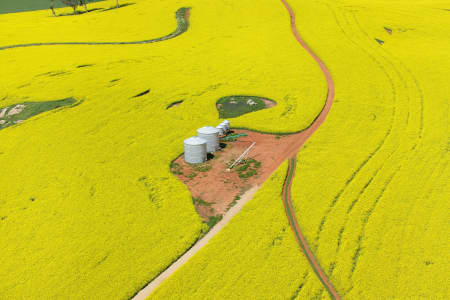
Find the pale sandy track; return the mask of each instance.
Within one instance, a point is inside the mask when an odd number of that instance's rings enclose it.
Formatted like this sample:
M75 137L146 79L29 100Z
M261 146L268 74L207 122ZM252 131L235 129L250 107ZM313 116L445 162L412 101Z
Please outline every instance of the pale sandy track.
M132 299L135 300L142 300L146 299L155 288L156 288L166 279L184 264L214 237L222 228L226 226L233 216L237 214L247 202L253 198L253 196L258 189L258 186L254 186L243 195L236 205L231 208L224 216L220 222L218 223L201 239L191 248L185 253L168 268L152 281L144 288L135 295Z

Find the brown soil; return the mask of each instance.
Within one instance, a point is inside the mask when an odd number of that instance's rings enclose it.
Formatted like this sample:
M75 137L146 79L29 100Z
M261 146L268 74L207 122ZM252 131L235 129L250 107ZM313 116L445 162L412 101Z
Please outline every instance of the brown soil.
M195 206L202 219L207 220L209 216L223 215L232 203L236 196L239 196L252 187L261 185L277 168L279 164L292 155L292 151L289 151L290 147L298 137L298 134L286 136L280 136L269 134L263 134L247 130L235 130L234 133L247 133L248 137L240 137L236 141L224 143L226 147L215 153L213 158L209 159L203 166L211 166L210 170L204 172L195 170L195 166L190 165L184 162L184 158L182 155L174 161L182 167L177 169L184 174L177 174L177 176L182 182L186 184L194 198L200 198L209 204L195 202ZM261 162L261 167L257 169L257 174L246 179L239 177L237 170L239 164L229 171L227 169L231 161L238 158L253 142L257 142L246 156Z
M271 100L265 99L263 99L263 101L265 104L265 108L271 108L275 106L276 104L277 103Z
M294 209L292 204L291 191L292 180L294 173L293 172L291 178L288 176L283 188L284 200L283 202L286 210L287 217L301 249L309 261L312 267L328 292L332 299L339 300L341 299L333 285L330 281L327 275L323 270L311 250L306 239L303 234L296 218ZM318 117L309 128L299 134L298 147L294 152L297 152L306 141L320 126L325 120L329 112L335 96L335 87L330 73L326 66L321 60L304 41L299 34L296 25L296 17L294 12L287 2L286 0L281 0L290 15L291 29L296 39L318 64L326 80L328 89L327 99L324 107ZM295 154L291 158L289 168L295 173L297 158Z

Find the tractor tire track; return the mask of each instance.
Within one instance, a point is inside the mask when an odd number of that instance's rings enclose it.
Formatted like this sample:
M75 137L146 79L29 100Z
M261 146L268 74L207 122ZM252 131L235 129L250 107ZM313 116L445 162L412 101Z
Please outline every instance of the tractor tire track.
M419 124L415 124L409 121L413 115L407 109L406 122L406 128L413 128L417 126L417 132L415 142L413 141L408 155L397 162L398 166L385 182L380 194L376 198L367 211L365 211L361 229L356 241L357 243L356 250L351 258L352 260L352 270L348 278L352 278L354 270L356 269L363 246L366 227L372 212L376 207L379 201L383 196L385 191L394 178L400 171L403 165L402 161L408 161L410 157L415 156L414 152L419 144L421 146L421 138L423 134L423 108L424 104L423 93L417 80L413 74L402 62L402 61L381 47L381 51L386 55L380 55L381 61L384 61L387 67L393 72L391 77L387 71L374 56L362 47L361 50L367 54L374 62L376 62L389 80L393 88L393 99L395 104L397 97L407 100L406 107L411 106L411 101L416 98L413 92L417 92L420 103L420 110L419 114L420 120ZM395 159L394 156L397 155L401 148L401 144L396 144L396 146L387 156L385 160L370 177L366 184L362 188L359 193L347 209L347 216L378 175L382 174L382 170L388 162ZM343 16L347 24L354 24L357 30L366 38L369 45L373 41L360 24L354 12L349 12L350 19L346 18L343 12ZM382 147L385 143L389 136L391 131L397 131L401 129L393 124L395 113L398 108L394 105L393 116L390 127L385 137L374 151L370 154L369 159L373 157ZM352 44L356 46L363 43L358 43L348 36L337 18L336 14L327 3L328 8L333 11L334 17L341 30ZM340 249L342 236L345 230L348 218L346 218L339 232L337 242L337 253ZM393 79L399 80L399 86L403 87L406 92L400 93L396 93L393 83ZM325 215L319 228L316 242L318 242L320 233L326 220L326 215ZM366 160L355 173L359 173L364 166L369 161ZM345 296L353 287L348 290L340 291ZM345 187L337 194L338 199L344 191ZM350 183L357 174L352 175ZM379 49L374 46L367 49ZM333 208L335 203L333 203L328 212ZM334 270L329 270L330 276ZM337 262L330 263L334 266ZM382 155L380 151L379 155Z
M158 38L139 41L121 42L57 42L39 43L19 44L0 47L0 51L9 49L40 46L68 45L129 45L148 44L168 40L176 37L182 34L187 31L189 27L190 7L182 7L177 10L175 14L177 22L177 28L171 33L165 36Z
M336 11L327 3L323 3L332 13L336 23L342 33L351 44L366 54L384 74L388 82L391 87L393 103L392 114L390 121L389 127L379 143L376 147L351 175L336 195L324 215L322 219L316 234L315 244L318 245L321 233L327 220L328 216L334 208L347 188L352 184L354 180L370 161L371 159L375 157L384 145L391 134L394 127L394 120L397 112L396 105L399 96L395 86L393 78L379 60L367 50L354 40L350 35L343 27L337 16Z

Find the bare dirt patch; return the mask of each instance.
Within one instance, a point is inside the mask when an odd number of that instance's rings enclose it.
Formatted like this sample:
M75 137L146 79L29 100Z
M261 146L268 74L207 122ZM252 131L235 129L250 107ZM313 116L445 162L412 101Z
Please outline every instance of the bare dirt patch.
M242 133L248 133L247 137L241 137L234 141L222 143L223 148L215 153L205 164L197 165L186 164L182 155L175 160L172 165L172 171L190 190L194 204L200 216L206 221L215 216L222 215L240 199L241 195L253 187L261 185L291 153L291 148L294 141L299 138L297 134L286 136L280 136L272 134L264 134L246 130L235 130L233 134ZM257 142L247 155L248 169L239 171L241 167L245 168L246 163L237 164L231 171L227 171L228 166L243 153L253 142ZM253 176L251 170L256 170Z
M276 102L268 99L262 99L265 105L265 108L271 108L275 106L276 104Z

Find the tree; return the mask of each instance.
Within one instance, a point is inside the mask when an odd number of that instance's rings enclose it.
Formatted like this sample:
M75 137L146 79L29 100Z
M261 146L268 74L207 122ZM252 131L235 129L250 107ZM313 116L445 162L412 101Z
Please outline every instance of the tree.
M63 3L68 6L72 7L74 11L75 14L76 12L77 7L83 5L86 11L88 11L87 7L86 0L59 0ZM51 0L50 9L51 9L54 16L56 16L56 14L54 10L54 0Z
M75 14L76 12L76 8L77 8L79 4L78 0L59 0L63 3L68 6L71 6L73 8L74 12Z
M51 0L50 5L50 9L51 9L54 16L56 16L56 14L54 10L54 0Z
M119 0L116 0L116 8L119 8Z
M78 5L83 5L86 11L88 11L86 1L88 0L79 0L80 4Z

